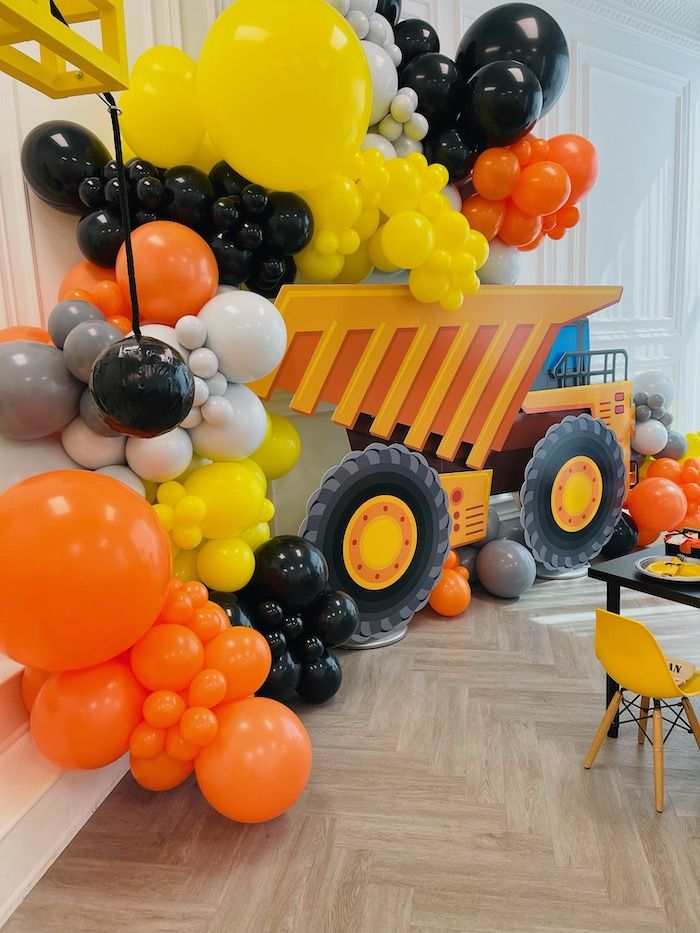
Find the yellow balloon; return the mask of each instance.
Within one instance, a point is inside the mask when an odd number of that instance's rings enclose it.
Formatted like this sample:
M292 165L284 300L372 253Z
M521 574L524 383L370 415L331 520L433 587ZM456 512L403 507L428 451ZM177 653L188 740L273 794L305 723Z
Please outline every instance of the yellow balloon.
M184 495L177 503L174 510L176 523L184 525L196 525L202 522L206 515L206 505L203 499L197 496L188 495Z
M362 242L369 240L379 227L380 221L380 210L376 207L365 207L354 227Z
M441 192L449 183L449 174L447 169L441 164L436 163L430 165L425 171L422 176L422 188L423 192Z
M235 592L245 587L252 577L255 567L255 557L250 545L239 538L234 537L218 540L207 541L201 548L197 557L197 571L202 582L210 589L222 592Z
M392 263L385 254L383 246L383 231L384 227L380 226L370 240L368 251L372 264L378 268L381 272L390 273L398 271L399 267Z
M429 220L424 215L414 211L403 211L391 217L383 228L382 239L382 246L384 253L390 262L400 268L413 269L424 264L427 260L433 248L434 240L433 229Z
M157 499L158 503L174 507L185 495L185 490L183 485L176 481L168 481L159 486L157 492Z
M129 145L138 155L160 167L171 167L178 164L188 164L199 148L204 138L204 129L197 102L191 83L182 77L161 71L150 70L134 76L128 89L119 98L119 106L122 111L120 123L123 134Z
M201 544L203 537L200 528L194 525L179 525L174 528L172 532L172 539L174 544L179 548L183 550L194 550Z
M243 532L238 539L249 545L254 553L259 547L272 537L269 523L262 521Z
M464 295L458 288L450 288L446 295L441 299L440 304L444 311L454 311L458 310L462 307L464 299Z
M339 232L353 226L358 220L362 211L362 199L356 183L348 176L338 173L325 184L304 193L303 197L309 206L314 218L314 224L318 230L328 230Z
M386 170L389 176L389 184L381 194L379 204L381 209L387 216L391 216L402 211L411 211L417 208L421 193L421 177L418 169L406 159L398 158L386 162Z
M368 62L357 35L343 17L324 0L237 0L218 17L205 39L197 70L197 88L207 131L226 161L245 177L264 186L289 191L307 191L325 183L346 166L354 152L358 151L368 128L372 93Z
M212 461L206 458L200 457L197 455L193 455L192 459L189 465L186 469L180 476L176 478L176 482L183 483L195 471L211 463Z
M299 459L301 452L301 439L296 429L289 419L277 414L270 414L272 428L269 438L250 456L264 472L268 480L275 480L287 474L295 465Z
M196 550L182 550L174 555L172 564L173 568L173 576L184 583L192 580L199 580L199 575L197 571L197 557L198 555Z
M483 267L487 260L489 255L489 243L482 233L475 230L471 230L468 237L467 248L475 257L477 270Z
M323 255L311 244L294 257L300 274L312 282L319 283L333 282L342 272L346 258L337 252L329 255Z
M239 462L217 462L209 465L197 471L186 480L185 488L188 495L200 497L206 505L206 516L201 523L201 529L205 538L233 538L257 521L262 508L265 496L258 478L251 469Z
M191 164L208 174L216 163L221 162L221 157L215 148L207 135L205 135L201 145L191 160Z
M339 242L338 251L346 258L355 254L360 247L361 243L360 237L356 230L350 229L340 233L338 238Z
M369 254L368 244L364 241L353 255L347 257L345 263L342 273L335 281L340 284L357 284L363 281L372 272L373 264Z
M262 510L259 517L259 521L262 522L267 523L272 520L275 514L275 508L274 504L270 499L266 498L264 502Z
M433 303L440 302L447 294L450 288L450 281L447 276L432 273L424 266L411 271L409 279L409 287L414 297L419 301L425 303Z
M441 248L453 252L464 250L467 246L470 229L469 223L465 216L453 209L440 214L432 220L436 245Z
M170 531L173 529L175 522L173 508L169 505L159 503L152 506L154 512L161 525L165 531Z
M194 85L196 71L196 63L186 52L174 46L158 45L147 50L137 58L131 70L131 79L138 75L152 70L159 71L172 75L178 75Z
M256 477L261 487L263 495L265 495L267 488L267 478L261 467L253 460L248 458L238 461L239 464L248 468ZM272 429L272 421L270 415L266 412L268 427L266 433L265 440L269 439Z

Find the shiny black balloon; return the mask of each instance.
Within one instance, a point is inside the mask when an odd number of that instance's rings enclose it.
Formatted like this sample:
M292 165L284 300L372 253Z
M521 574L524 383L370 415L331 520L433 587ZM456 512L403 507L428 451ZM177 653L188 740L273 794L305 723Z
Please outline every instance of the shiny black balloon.
M72 214L80 214L85 209L79 195L80 184L87 178L98 176L111 156L101 141L89 130L73 122L55 120L43 123L31 130L25 138L21 149L21 164L23 175L32 191L41 199L61 211Z
M358 607L354 600L348 595L342 592L327 592L310 609L305 611L304 618L312 632L321 639L325 647L330 648L343 644L352 636L358 627L360 621Z
M243 189L240 197L242 210L244 214L252 218L263 219L271 210L270 196L266 188L252 183Z
M111 159L111 160L107 162L102 171L102 176L105 182L106 182L112 179L118 177L118 168L117 163L115 159Z
M270 631L281 627L284 617L284 609L280 604L272 600L265 600L258 603L255 609L255 626L263 631Z
M601 551L601 555L607 559L611 559L627 555L638 545L638 529L634 521L629 514L622 512L617 522L611 538Z
M207 235L206 239L215 256L218 265L220 284L238 286L246 282L253 270L253 254L250 250L241 249L236 245L233 232L224 230Z
M289 699L297 689L301 673L301 666L289 652L285 652L279 659L274 661L267 678L261 688L257 691L257 695L281 701Z
M132 219L132 224L134 227L138 227L148 223L153 222L159 219L158 212L140 209L134 212Z
M232 627L244 627L253 628L249 607L244 604L234 593L226 593L209 590L209 600L215 603L225 611Z
M325 652L321 658L310 662L306 662L301 665L301 674L297 688L297 693L308 702L319 704L326 702L336 694L341 685L342 679L342 672L339 662L333 653Z
M402 71L401 82L402 87L409 87L416 91L419 99L418 112L427 117L432 132L441 126L452 126L455 122L462 105L465 87L465 83L454 62L446 56L436 53L427 53L416 58Z
M542 90L536 77L528 67L514 61L498 61L487 65L477 71L467 82L461 124L464 131L478 138L484 146L508 146L528 134L539 118L542 106Z
M428 23L420 19L408 19L399 23L394 27L395 41L402 53L402 61L400 67L401 75L408 64L420 55L428 53L435 53L440 51L440 42L436 30Z
M124 241L124 233L119 210L111 206L107 206L85 216L79 221L76 232L77 244L84 257L99 266L108 267L114 266L119 251Z
M423 143L425 156L431 164L438 163L444 166L449 172L451 182L458 183L469 175L480 152L480 148L477 143L465 141L464 137L460 129L455 127L439 130L435 134L431 133Z
M133 184L137 184L140 179L147 177L158 177L158 170L151 162L135 157L127 162L125 168L128 181Z
M314 602L325 590L328 579L328 569L325 558L319 549L301 537L288 535L274 537L263 544L256 552L256 567L251 583L256 590L281 603L288 609L303 608Z
M104 199L110 204L118 208L120 203L120 184L118 178L112 178L104 186Z
M216 199L212 204L210 217L213 224L217 227L224 229L230 228L238 224L241 219L240 201L238 197L234 196L225 196Z
M272 208L272 212L265 222L264 229L265 244L275 249L286 255L292 255L298 253L310 243L314 233L314 224L313 217L309 208L305 201L296 194L283 192L273 192L270 197Z
M213 187L215 196L219 197L232 195L239 196L244 188L251 183L227 164L223 159L215 165L209 173L209 178Z
M234 242L240 249L247 250L256 250L263 246L264 238L263 230L260 224L247 221L244 221L234 233Z
M104 186L102 179L96 176L84 179L80 184L78 191L81 202L86 206L93 209L93 210L105 205Z
M156 338L130 336L108 347L96 358L90 377L89 390L107 426L121 434L139 437L154 437L174 429L191 411L194 396L194 381L186 363L177 351Z
M157 210L162 206L164 199L164 188L160 179L156 176L148 175L140 178L136 184L136 195L138 199L145 208L149 210Z
M279 284L284 276L286 271L285 257L272 255L262 256L256 267L254 275L255 280L268 287Z
M164 202L168 219L196 229L202 228L208 221L214 194L213 186L207 175L201 170L189 165L180 165L169 169L165 174L164 183Z
M302 617L295 615L290 615L285 617L282 623L282 631L287 639L292 640L301 636L304 630L304 623Z
M280 631L274 630L274 631L262 633L269 644L273 662L278 661L287 650L287 640L284 634Z
M294 653L299 660L308 662L318 660L323 656L324 650L324 645L320 638L315 635L304 635L295 642L293 646Z
M467 30L459 45L456 60L457 66L467 80L485 65L495 62L509 60L519 62L527 66L539 81L543 95L542 116L546 115L556 103L565 86L569 71L569 53L565 37L560 27L549 13L532 4L516 2L502 5L488 11L476 19Z
M376 12L385 17L392 27L398 22L401 12L402 4L402 0L378 0L377 8Z

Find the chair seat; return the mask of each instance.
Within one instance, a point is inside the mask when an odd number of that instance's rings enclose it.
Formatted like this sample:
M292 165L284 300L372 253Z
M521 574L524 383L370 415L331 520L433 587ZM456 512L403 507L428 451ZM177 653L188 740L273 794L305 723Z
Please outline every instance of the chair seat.
M695 696L700 695L700 672L694 674L685 682L679 686L679 690L686 696Z

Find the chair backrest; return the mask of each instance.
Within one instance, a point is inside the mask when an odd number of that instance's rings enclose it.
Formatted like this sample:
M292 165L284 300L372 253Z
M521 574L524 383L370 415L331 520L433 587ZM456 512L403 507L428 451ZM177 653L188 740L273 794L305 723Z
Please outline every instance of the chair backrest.
M672 676L666 659L654 636L643 624L631 619L599 608L596 614L596 630L595 645L596 655L609 675L624 688L641 695L652 697L673 697L682 695Z

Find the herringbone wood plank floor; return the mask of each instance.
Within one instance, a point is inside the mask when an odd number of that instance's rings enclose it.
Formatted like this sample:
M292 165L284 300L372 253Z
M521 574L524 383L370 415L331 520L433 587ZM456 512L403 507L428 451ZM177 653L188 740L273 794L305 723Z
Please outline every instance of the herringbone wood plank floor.
M427 613L414 621L404 642L379 651L343 653L344 681L340 694L327 706L300 710L314 743L314 769L308 791L291 813L271 824L247 827L228 822L210 810L191 781L167 795L152 795L125 778L9 921L8 933L137 931L141 933L315 933L453 933L697 933L700 929L700 756L690 735L674 734L666 749L666 812L658 816L652 803L652 749L637 747L635 726L605 744L592 771L584 772L581 762L603 711L603 675L593 655L593 609L605 603L602 585L585 580L539 584L518 602L502 602L478 593L465 619L441 620ZM693 611L623 592L623 610L650 624L668 653L700 661L700 620Z

